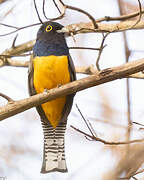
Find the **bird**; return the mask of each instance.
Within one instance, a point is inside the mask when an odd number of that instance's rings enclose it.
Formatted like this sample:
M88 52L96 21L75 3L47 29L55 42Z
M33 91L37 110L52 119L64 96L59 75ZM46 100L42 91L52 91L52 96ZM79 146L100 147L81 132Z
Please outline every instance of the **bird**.
M50 89L58 87L62 85L76 80L76 74L74 64L69 52L69 49L66 42L64 30L64 26L56 22L48 21L43 23L37 33L36 41L33 47L33 51L30 60L28 74L28 88L30 96L41 93ZM41 170L41 173L58 172L68 172L65 157L65 134L67 122L67 119L72 107L73 101L75 94L72 94L52 100L36 107L37 112L40 116L44 136L43 159Z

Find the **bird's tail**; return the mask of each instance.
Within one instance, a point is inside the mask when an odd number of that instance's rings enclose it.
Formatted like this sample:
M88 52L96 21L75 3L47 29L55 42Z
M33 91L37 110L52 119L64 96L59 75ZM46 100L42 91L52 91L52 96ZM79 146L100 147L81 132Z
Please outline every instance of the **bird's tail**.
M43 162L42 166L41 173L45 173L57 171L60 172L67 172L67 170L65 158L64 141L64 136L66 128L66 123L61 123L55 128L54 128L49 124L47 124L43 122L42 121L42 125L44 134L44 145L43 158Z

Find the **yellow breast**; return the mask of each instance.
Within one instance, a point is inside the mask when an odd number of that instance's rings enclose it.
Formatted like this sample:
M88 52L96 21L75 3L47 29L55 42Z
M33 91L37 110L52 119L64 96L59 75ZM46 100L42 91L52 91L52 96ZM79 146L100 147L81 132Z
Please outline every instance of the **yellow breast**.
M34 86L37 93L41 93L42 92L46 89L51 89L63 84L70 82L70 76L68 66L68 57L66 56L44 56L40 57L37 57L33 59L34 71ZM42 107L44 111L46 116L50 122L53 127L55 128L58 124L61 118L62 113L64 106L66 102L66 97L61 97L43 104L42 103Z

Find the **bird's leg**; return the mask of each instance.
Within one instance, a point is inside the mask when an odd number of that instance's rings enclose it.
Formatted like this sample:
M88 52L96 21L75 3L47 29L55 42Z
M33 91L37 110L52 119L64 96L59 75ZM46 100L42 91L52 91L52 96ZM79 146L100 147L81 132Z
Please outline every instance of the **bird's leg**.
M56 88L58 88L62 86L62 84L57 84Z
M62 84L56 84L58 85L54 88L58 88L62 86ZM45 88L44 91L45 92L47 93L49 90L50 89Z
M46 93L50 92L49 91L49 89L45 88L44 91Z

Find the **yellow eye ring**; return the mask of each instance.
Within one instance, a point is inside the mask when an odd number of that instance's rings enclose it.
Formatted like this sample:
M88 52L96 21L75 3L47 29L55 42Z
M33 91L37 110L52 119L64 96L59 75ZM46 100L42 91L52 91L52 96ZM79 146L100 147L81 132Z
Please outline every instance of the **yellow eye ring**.
M48 25L45 30L47 31L45 32L50 32L52 30L52 26L50 25Z

